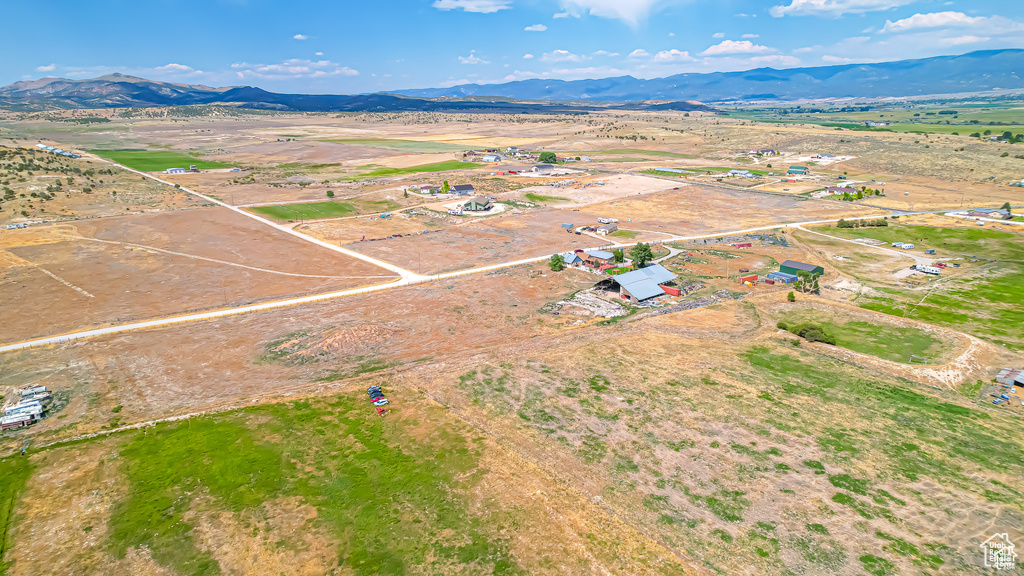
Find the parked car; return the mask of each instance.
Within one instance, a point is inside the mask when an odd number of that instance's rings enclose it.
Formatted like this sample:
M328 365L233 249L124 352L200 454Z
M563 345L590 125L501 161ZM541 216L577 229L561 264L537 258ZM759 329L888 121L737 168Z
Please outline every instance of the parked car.
M389 402L387 399L383 398L380 399L375 401L374 404L375 406L380 407L387 405Z

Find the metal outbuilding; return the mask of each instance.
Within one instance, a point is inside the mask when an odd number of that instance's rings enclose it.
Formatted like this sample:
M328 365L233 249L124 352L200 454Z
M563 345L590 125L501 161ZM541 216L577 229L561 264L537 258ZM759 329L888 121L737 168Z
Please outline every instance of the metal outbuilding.
M823 275L824 271L823 267L811 264L790 260L786 260L780 267L781 272L794 275L798 275L798 272L807 272L813 274Z
M634 302L642 301L665 294L667 292L659 285L676 280L676 276L660 265L656 264L612 277L619 286L620 292Z

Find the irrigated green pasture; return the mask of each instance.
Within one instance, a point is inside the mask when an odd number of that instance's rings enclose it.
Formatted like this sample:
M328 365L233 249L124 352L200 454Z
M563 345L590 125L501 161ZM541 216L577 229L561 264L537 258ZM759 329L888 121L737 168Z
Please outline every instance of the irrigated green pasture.
M198 159L176 151L131 149L114 149L108 150L96 149L89 152L136 170L147 172L163 171L169 168L187 168L191 165L195 165L200 169L215 169L230 168L230 165L218 162Z

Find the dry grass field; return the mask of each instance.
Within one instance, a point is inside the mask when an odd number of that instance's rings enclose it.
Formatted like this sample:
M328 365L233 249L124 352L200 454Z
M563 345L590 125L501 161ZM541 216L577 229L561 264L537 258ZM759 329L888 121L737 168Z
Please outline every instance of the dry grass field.
M276 220L273 226L120 169L84 176L97 160L61 161L32 173L0 160L0 183L15 194L0 201L4 222L24 222L27 228L0 231L0 293L8 343L93 327L392 282L398 274L308 241L314 238L426 276L613 243L700 236L667 244L682 252L662 262L684 284L704 285L669 305L633 306L610 294L623 314L609 319L565 302L603 278L574 268L554 273L544 262L417 282L317 302L130 331L0 353L0 395L5 406L27 385L45 385L55 394L52 413L30 429L0 432L0 575L68 574L696 574L986 574L977 546L992 533L1024 527L1019 400L993 406L995 372L1020 361L1022 234L1018 229L969 226L942 215L889 217L886 227L781 229L745 250L717 240L744 229L973 205L1021 204L1021 189L1004 185L1015 167L985 143L962 144L958 137L847 131L808 125L776 125L705 113L599 111L587 115L385 114L301 114L196 108L194 117L163 117L160 110L97 111L111 122L81 125L66 122L70 113L1 113L5 151L38 141L97 150L136 149L179 154L240 168L167 177L172 182ZM655 167L776 169L824 151L853 158L833 165L811 164L814 177L884 182L887 196L853 203L806 198L796 187L782 195L638 175ZM492 176L493 166L450 165L466 150L510 146L593 159L569 166L581 173L556 178ZM450 216L452 200L404 193L409 184L471 183L500 204L492 216ZM739 285L739 275L768 273L788 258L824 266L819 296L789 285ZM565 233L561 223L596 224L597 217L616 218L625 235L603 238ZM937 260L962 265L934 279L907 271L932 246ZM365 393L373 383L384 387L391 413L379 418ZM793 334L804 323L834 334L834 346ZM66 180L51 200L38 195L56 175ZM776 148L785 156L751 160L750 148ZM884 251L895 240L914 241L916 251ZM89 179L93 193L67 192Z

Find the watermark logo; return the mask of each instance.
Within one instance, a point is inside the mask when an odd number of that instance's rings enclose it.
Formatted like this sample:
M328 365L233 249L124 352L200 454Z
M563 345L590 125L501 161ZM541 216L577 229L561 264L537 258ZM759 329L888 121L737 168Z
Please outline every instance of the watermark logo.
M1000 570L1013 570L1016 564L1017 555L1015 551L1015 546L1009 539L1007 533L996 533L980 545L984 551L985 556L984 561L985 567Z

